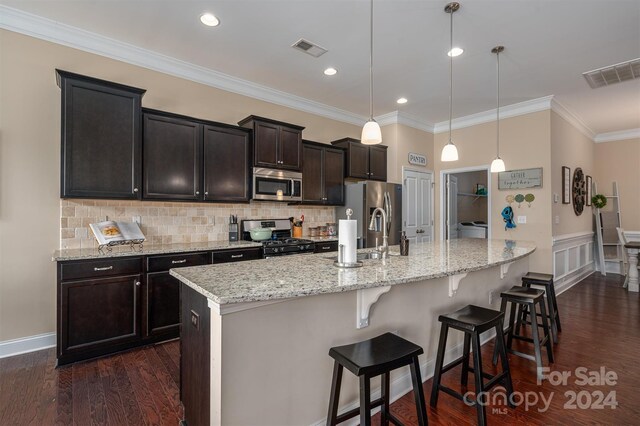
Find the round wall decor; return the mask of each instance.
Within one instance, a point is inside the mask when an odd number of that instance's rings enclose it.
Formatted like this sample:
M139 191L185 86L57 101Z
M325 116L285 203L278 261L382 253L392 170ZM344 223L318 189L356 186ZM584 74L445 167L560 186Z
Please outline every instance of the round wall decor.
M584 209L586 192L585 177L583 173L581 168L576 168L574 172L572 183L572 193L573 205L574 211L577 216L581 215Z

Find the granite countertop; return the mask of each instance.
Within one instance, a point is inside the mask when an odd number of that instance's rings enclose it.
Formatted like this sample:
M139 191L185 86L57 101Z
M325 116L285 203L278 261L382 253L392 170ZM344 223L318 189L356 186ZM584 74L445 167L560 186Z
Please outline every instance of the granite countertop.
M260 247L263 245L259 242L243 241L232 242L226 241L209 241L209 242L149 245L144 244L140 250L136 244L133 249L129 246L114 246L111 251L104 250L100 251L96 248L56 250L53 254L52 261L62 261L88 259L96 259L118 257L165 254L184 252L192 252L213 250L236 249L255 247Z
M414 244L410 245L409 256L399 256L399 246L390 246L390 256L384 260L364 260L364 267L345 270L332 265L337 256L327 253L287 256L243 262L241 268L236 264L223 264L171 269L170 274L219 305L290 298L400 284L476 271L511 262L531 254L535 249L534 243L521 241L474 239L456 239L456 240ZM371 249L361 249L360 253L374 251Z
M324 237L316 236L303 236L302 239L304 239L316 242L325 242L338 241L338 236L322 236Z

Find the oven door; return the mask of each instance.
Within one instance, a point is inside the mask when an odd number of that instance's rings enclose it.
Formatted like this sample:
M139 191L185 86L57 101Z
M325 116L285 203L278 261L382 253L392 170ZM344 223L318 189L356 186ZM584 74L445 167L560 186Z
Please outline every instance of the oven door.
M301 173L292 173L274 170L264 169L254 169L253 198L257 200L286 201L302 201L301 190Z

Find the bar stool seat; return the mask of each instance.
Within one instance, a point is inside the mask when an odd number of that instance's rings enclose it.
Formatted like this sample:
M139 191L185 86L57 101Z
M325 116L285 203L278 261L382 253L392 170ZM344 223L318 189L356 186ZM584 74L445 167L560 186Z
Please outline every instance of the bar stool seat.
M503 325L504 314L501 312L473 305L468 305L455 312L438 316L442 324L438 348L430 404L435 409L437 405L439 392L442 391L467 403L468 399L458 392L441 384L442 374L462 363L461 386L466 387L468 380L468 372L473 373L475 380L476 400L472 401L476 408L478 424L485 425L487 420L485 408L486 392L498 383L503 384L507 391L509 405L513 407L513 388L506 351L504 344ZM480 334L491 329L495 329L496 335L496 349L502 361L502 372L494 376L483 372L482 367L481 355ZM463 353L461 357L444 366L444 358L449 327L465 332ZM469 351L473 346L473 367L469 367ZM486 383L483 379L489 379Z
M542 290L526 287L515 286L510 289L501 293L501 313L506 314L507 303L511 303L509 323L506 334L507 343L506 346L506 351L513 354L536 362L538 378L542 379L542 367L543 367L541 351L543 344L546 348L549 363L553 363L553 352L551 342L551 337L548 322L548 317L545 310L544 293ZM518 351L513 349L513 339L534 343L534 355ZM532 338L527 337L520 334L520 327L528 324L523 320L524 316L523 309L527 309L534 315L531 315L531 330ZM497 345L494 350L493 363L497 363L498 350ZM543 328L543 335L539 336L539 327ZM536 306L540 309L540 314L538 315L536 310ZM538 318L540 318L541 324L538 323Z
M562 331L561 327L560 318L553 279L553 275L533 272L530 272L522 277L522 285L525 287L532 287L532 286L544 288L546 299L546 307L554 343L558 343L558 333ZM526 316L529 310L523 309L523 320L526 320Z
M403 424L389 412L390 371L405 366L410 366L418 420L419 425L427 425L427 417L418 356L424 352L421 347L392 333L386 333L374 338L352 344L331 348L329 354L334 360L334 367L327 424L331 426L335 425L360 414L360 425L371 425L371 409L381 405L381 421L384 426L390 421L397 425ZM347 369L360 378L360 407L339 415L337 415L343 367ZM374 401L370 401L370 378L382 375L381 397Z

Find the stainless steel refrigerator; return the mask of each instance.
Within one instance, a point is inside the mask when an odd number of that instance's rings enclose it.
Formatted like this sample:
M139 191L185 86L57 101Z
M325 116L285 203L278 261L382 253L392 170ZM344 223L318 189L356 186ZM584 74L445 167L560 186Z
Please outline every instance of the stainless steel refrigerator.
M376 216L376 227L380 232L368 230L372 214L376 207L384 208L388 218L387 228L389 245L398 245L400 240L402 215L402 185L382 182L368 181L345 185L345 207L336 207L336 219L346 219L346 209L350 208L354 212L352 218L358 221L357 232L359 248L375 247L376 238L378 238L378 244L382 244L382 216L379 212Z

